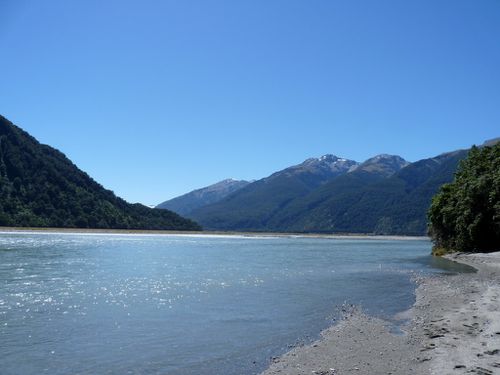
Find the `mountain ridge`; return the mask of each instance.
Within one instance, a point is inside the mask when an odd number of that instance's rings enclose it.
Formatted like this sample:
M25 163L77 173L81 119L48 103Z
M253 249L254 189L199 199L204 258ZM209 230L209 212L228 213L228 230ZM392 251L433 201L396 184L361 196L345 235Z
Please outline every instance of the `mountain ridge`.
M289 206L333 179L358 170L357 174L371 174L364 169L372 168L374 163L367 159L368 163L359 169L364 164L330 154L317 158L309 158L301 163L276 172L253 183L217 203L200 208L190 213L189 217L204 223L210 229L220 230L267 231L281 231L281 227L275 225L281 212L286 211ZM392 168L398 169L395 165L408 163L400 157L387 155L381 158L381 164L394 161ZM388 173L389 166L381 169L372 174Z
M426 213L431 198L442 184L451 181L458 164L467 154L467 150L456 150L411 163L396 155L379 154L360 163L353 161L339 173L320 180L322 172L333 168L318 165L322 160L331 163L347 160L331 154L318 158L310 158L301 163L276 172L253 183L217 203L194 210L189 216L211 230L262 231L318 233L357 233L425 235L427 226ZM315 174L317 183L308 185L303 183L311 178L310 174Z
M229 230L236 226L238 230L251 231L264 227L274 214L278 212L292 200L305 195L334 177L346 173L353 166L357 164L355 161L337 157L338 156L328 154L318 158L309 158L299 164L283 169L250 184L230 195L219 202L193 211L187 216L192 217L200 217L213 216L210 222L215 222L215 226L209 225L210 229L218 229ZM226 206L222 213L217 213L219 206Z

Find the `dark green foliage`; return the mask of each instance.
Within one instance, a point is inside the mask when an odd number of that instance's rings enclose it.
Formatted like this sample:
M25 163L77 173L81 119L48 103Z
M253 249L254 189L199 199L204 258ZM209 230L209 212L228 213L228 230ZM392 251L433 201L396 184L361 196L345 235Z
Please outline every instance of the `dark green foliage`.
M197 230L201 228L195 223L167 210L154 210L139 204L130 204L104 188L79 169L59 151L48 146L40 144L36 139L0 116L0 226L61 227L86 228Z
M481 148L473 147L470 151L467 158L460 165L453 182L443 186L439 192L433 199L429 214L430 227L429 231L434 242L436 249L444 249L450 251L470 251L474 252L483 251L500 251L500 142L495 145Z

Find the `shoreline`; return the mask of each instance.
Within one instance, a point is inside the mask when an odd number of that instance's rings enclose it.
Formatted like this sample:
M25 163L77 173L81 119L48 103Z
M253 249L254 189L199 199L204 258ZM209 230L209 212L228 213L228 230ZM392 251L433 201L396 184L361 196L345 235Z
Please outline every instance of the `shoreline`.
M474 267L478 272L424 277L417 280L416 301L412 309L406 312L403 318L408 318L408 323L402 326L402 334L394 334L389 322L356 311L345 319L323 331L320 338L309 345L295 348L279 357L272 359L269 368L260 375L285 375L314 374L319 375L368 374L431 374L435 375L452 374L468 374L487 375L500 373L500 252L487 254L458 254L446 256L448 259Z
M149 235L191 237L230 237L265 238L307 238L330 239L355 239L378 240L427 240L430 238L426 236L381 235L352 233L332 234L310 233L261 232L240 232L208 231L185 231L163 230L147 230L125 229L100 229L78 228L57 228L35 227L0 227L0 233L36 233L71 234L85 234L96 235L100 234L129 235Z

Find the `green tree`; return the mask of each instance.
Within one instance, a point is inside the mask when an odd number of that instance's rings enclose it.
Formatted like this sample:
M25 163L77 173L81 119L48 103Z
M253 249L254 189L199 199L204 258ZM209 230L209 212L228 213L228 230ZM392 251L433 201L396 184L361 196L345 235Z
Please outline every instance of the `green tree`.
M453 182L443 186L433 199L429 212L429 233L434 241L434 253L455 251L482 252L500 251L500 142L493 146L480 148L474 146L470 151L467 158L460 164Z

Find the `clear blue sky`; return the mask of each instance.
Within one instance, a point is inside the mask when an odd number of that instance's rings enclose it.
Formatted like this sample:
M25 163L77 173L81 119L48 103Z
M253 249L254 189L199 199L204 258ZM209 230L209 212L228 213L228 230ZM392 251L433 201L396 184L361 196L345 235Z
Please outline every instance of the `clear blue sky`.
M42 141L57 148L107 188L130 201L153 204L228 177L256 179L310 157L330 153L360 161L379 153L398 154L411 161L476 144L500 135L500 0L314 0L223 0L134 1L0 0L0 113Z

